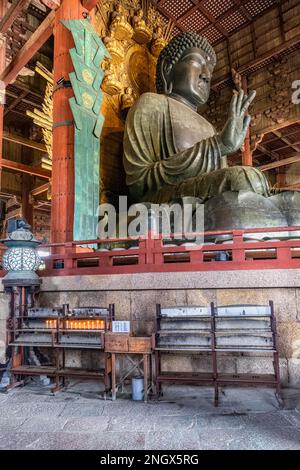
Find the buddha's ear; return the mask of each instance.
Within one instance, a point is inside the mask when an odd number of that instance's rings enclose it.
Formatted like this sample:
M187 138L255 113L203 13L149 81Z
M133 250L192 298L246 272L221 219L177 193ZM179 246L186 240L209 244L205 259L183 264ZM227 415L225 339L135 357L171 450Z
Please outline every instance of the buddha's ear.
M172 66L166 58L163 58L160 65L160 72L163 84L164 92L164 94L169 95L172 91L173 85L170 79L171 72L172 68Z

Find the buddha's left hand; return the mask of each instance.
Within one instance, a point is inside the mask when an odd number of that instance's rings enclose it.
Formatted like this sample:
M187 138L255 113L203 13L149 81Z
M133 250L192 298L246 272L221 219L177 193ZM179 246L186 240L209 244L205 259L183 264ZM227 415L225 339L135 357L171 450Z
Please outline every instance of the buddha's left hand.
M234 95L231 101L228 119L219 137L219 142L220 150L222 155L229 155L239 150L244 142L251 119L246 113L257 92L251 91L249 95L245 95L244 91L240 89L239 93Z

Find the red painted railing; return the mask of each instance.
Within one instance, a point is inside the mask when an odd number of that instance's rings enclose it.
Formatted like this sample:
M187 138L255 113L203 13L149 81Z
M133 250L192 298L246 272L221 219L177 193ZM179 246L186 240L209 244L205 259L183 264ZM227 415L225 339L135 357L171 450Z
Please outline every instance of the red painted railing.
M283 269L300 268L300 227L289 227L287 228L272 228L209 232L205 232L205 240L218 238L220 240L226 238L228 239L222 243L205 242L205 244L192 246L188 239L172 246L172 240L166 240L151 232L148 237L101 240L90 240L41 245L39 251L48 252L48 256L43 257L44 267L38 273L43 276L87 275L96 274L118 274L152 272L199 271L228 270ZM121 248L101 251L101 246L111 246L121 244L133 244L137 246L125 249ZM250 241L250 233L252 238L274 237L273 241ZM220 252L227 255L227 260L219 262ZM99 246L96 250L90 248L86 245ZM283 236L284 240L278 241L279 237ZM4 271L0 271L0 275L4 275ZM199 232L198 236L204 235ZM176 238L176 234L171 237Z

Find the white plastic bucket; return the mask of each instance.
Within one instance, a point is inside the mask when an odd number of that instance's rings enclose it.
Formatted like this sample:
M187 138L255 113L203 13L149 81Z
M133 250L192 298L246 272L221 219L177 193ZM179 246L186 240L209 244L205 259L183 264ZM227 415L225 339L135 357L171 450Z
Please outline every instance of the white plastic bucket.
M144 381L143 377L133 377L132 380L132 399L135 401L142 401L144 398Z

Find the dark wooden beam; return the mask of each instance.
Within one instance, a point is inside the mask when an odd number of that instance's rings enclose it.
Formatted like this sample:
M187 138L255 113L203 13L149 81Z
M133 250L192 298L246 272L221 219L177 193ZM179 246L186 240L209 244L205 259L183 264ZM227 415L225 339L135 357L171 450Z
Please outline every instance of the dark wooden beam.
M3 139L9 141L13 142L20 145L38 150L42 152L47 152L46 147L44 144L36 142L15 134L4 131L3 134Z
M24 113L20 111L18 111L14 109L13 109L9 112L15 114L19 116L28 121L31 121L32 123L32 119Z
M30 0L14 0L12 4L0 21L0 33L5 34L12 25L15 20L19 15L22 10L30 3Z
M167 12L164 8L164 7L159 4L157 4L157 10L162 13L165 17L171 20L180 31L185 31L185 29L180 25L176 19L176 17L170 13Z
M279 159L279 155L276 152L272 151L272 152L265 148L263 145L259 144L258 144L256 148L257 149L261 151L265 155L266 155L273 160L275 160Z
M6 159L2 159L1 162L2 168L4 168L17 171L22 173L26 173L35 176L42 178L49 179L51 179L51 173L49 170L43 169L39 167L34 167L20 163L10 160Z
M287 144L287 146L300 153L300 148L296 145L288 140L285 136L283 136L279 130L274 130L273 133L274 134L281 140L286 144Z
M24 98L28 95L28 92L24 91L13 101L13 103L11 105L6 108L5 109L4 113L4 117L20 103L23 99Z
M280 160L264 165L257 167L262 171L267 171L271 169L276 168L283 166L292 164L297 162L300 161L300 154L284 159Z
M245 17L246 19L247 17L248 22L252 22L253 19L251 15L246 9L243 5L242 1L240 0L233 0L234 3L242 13Z
M300 182L298 183L297 183L290 185L285 185L278 188L278 189L293 190L293 189L295 190L299 190L300 188Z
M205 31L209 29L212 24L225 38L229 37L227 32L219 23L219 21L228 16L234 11L235 11L235 6L231 7L228 11L224 13L216 19L214 18L201 2L198 1L197 4L199 11L209 20L210 24L201 29L201 33L205 33Z
M48 191L50 186L49 182L44 184L31 190L30 194L33 198L34 197Z
M51 11L45 19L24 45L20 51L12 61L6 68L0 76L0 80L1 80L7 85L15 80L21 70L50 37L53 32L53 26L55 14L55 11Z
M282 146L276 148L277 151L281 150L285 150L291 147L289 146L291 145L285 144L283 142ZM296 141L295 143L294 141L292 145L297 146L299 146L300 145L300 141ZM296 151L299 152L299 151L300 150Z
M191 9L187 10L183 15L178 18L178 22L179 20L180 22L184 20L191 15L196 11L198 10L198 6L196 4L193 8L192 6Z
M26 91L32 95L35 96L40 99L41 103L43 101L44 97L42 94L30 88L22 83L18 80L16 80L16 81L13 85L14 89L16 87L21 90L24 91ZM8 95L16 98L17 96L15 93L11 92L10 88L9 84L6 90L6 94ZM36 105L36 103L33 104Z

